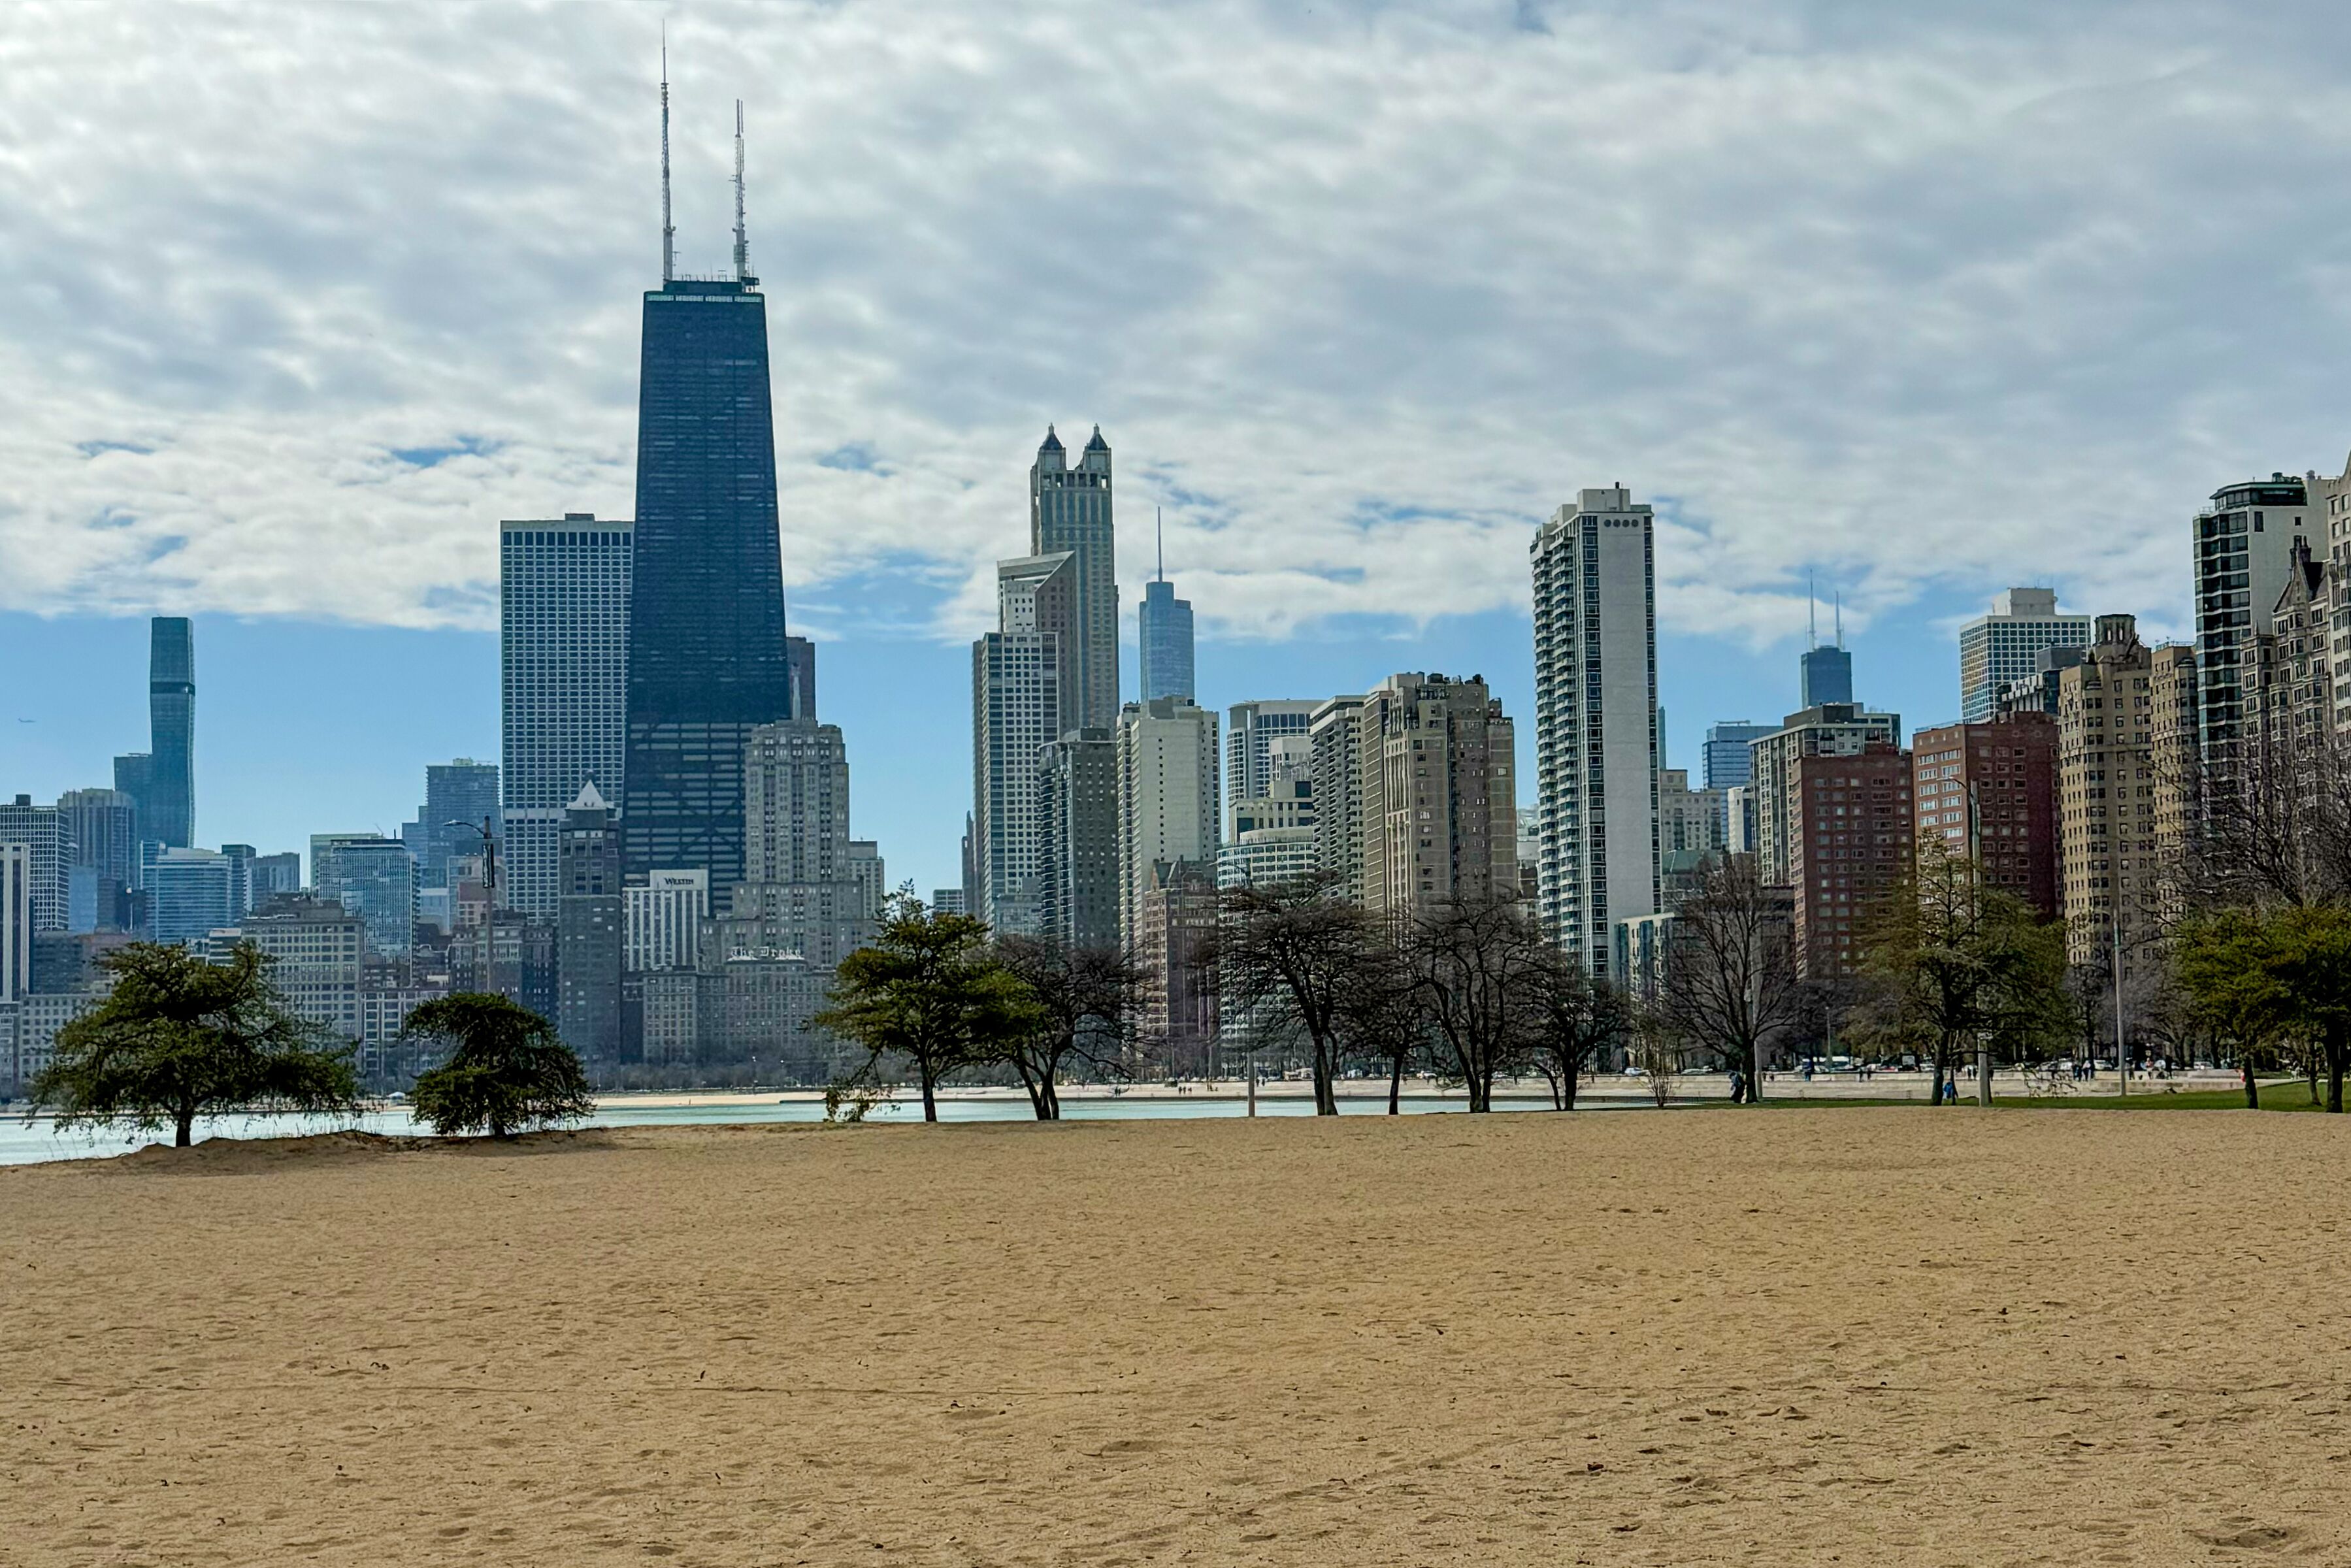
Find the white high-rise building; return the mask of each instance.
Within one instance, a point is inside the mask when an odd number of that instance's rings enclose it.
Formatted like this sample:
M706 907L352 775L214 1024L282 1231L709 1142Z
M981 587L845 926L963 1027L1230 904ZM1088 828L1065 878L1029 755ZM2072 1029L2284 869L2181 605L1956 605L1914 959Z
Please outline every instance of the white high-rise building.
M502 815L504 834L501 903L550 919L557 914L559 840L566 809L590 780L616 811L625 814L623 767L626 730L626 679L634 525L580 513L552 520L508 520L501 523Z
M632 972L694 969L698 959L701 923L710 916L709 875L705 868L653 870L644 887L624 887L623 969Z
M1963 721L1970 723L1989 722L1998 707L2000 695L2011 682L2036 674L2038 654L2052 647L2085 647L2091 641L2091 617L2059 613L2055 590L2017 586L1996 596L1991 613L1968 622L1959 632L1959 668Z
M1205 867L1216 864L1218 841L1218 726L1217 714L1185 698L1165 697L1124 705L1115 738L1121 941L1132 946L1137 940L1145 900L1154 889L1153 866L1183 861Z
M2325 526L2325 486L2314 500L2307 480L2274 473L2269 480L2230 486L2215 492L2192 524L2196 567L2196 632L2199 748L2206 778L2215 786L2225 784L2234 767L2241 740L2258 727L2258 715L2248 713L2243 689L2257 637L2272 632L2272 617L2292 573L2294 547L2300 543L2322 558L2329 548Z
M1531 546L1536 681L1537 808L1540 814L1539 913L1547 931L1598 976L1609 970L1613 922L1655 914L1660 907L1657 832L1658 747L1652 511L1621 486L1582 490L1573 507L1562 507L1539 529Z
M1059 738L1077 704L1076 672L1067 651L1076 612L1076 555L1065 551L998 562L999 630L981 636L973 645L974 808L972 836L977 915L1000 932L1035 935L1042 914L1044 866L1040 862L1048 816L1046 777L1038 764L1044 748Z
M0 1003L16 1003L31 993L35 924L34 908L34 858L32 845L21 842L0 842Z
M70 847L66 819L57 808L34 805L30 795L18 794L12 802L0 801L0 842L26 844L29 855L33 915L36 929L53 931L68 928Z

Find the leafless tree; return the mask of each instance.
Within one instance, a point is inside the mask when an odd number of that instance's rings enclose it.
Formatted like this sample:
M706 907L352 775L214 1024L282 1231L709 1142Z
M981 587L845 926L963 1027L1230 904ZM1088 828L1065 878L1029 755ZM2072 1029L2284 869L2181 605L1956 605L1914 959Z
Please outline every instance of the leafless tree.
M1552 948L1538 978L1530 1046L1534 1064L1550 1082L1555 1110L1573 1110L1583 1079L1598 1070L1609 1052L1627 1046L1634 1022L1624 993L1604 978L1588 977L1580 959Z
M1378 939L1362 907L1338 894L1333 879L1318 875L1278 883L1247 883L1221 891L1215 951L1224 1022L1259 1036L1296 1035L1308 1046L1316 1113L1336 1115L1335 1084L1344 1048L1345 1006L1374 958Z
M1024 986L1033 1005L1033 1026L1008 1040L999 1058L1019 1073L1039 1120L1060 1119L1059 1081L1071 1063L1081 1062L1108 1076L1123 1076L1146 975L1128 953L1110 947L1068 947L1055 941L1027 936L998 936L993 943L995 961Z
M1722 854L1711 857L1701 870L1701 888L1677 913L1668 943L1666 977L1654 1007L1657 1021L1676 1030L1688 1046L1708 1052L1746 1076L1750 1103L1761 1100L1767 1050L1781 1035L1801 1023L1805 997L1796 967L1792 920L1785 891L1762 883L1752 855Z
M2256 732L2240 740L2224 766L2200 781L2193 830L2183 850L2186 863L2173 872L2182 884L2179 904L2186 909L2300 907L2351 903L2351 750L2333 735Z
M1349 1058L1385 1068L1389 1082L1387 1113L1399 1114L1402 1082L1415 1062L1429 1056L1428 1020L1414 982L1413 971L1395 947L1375 944L1367 950L1355 983L1342 996L1339 1017L1343 1052Z
M1633 1019L1629 1039L1632 1063L1643 1075L1656 1107L1666 1108L1672 1099L1676 1078L1684 1066L1684 1051L1679 1027L1670 1022L1654 1009L1640 1009Z
M1401 946L1432 1035L1467 1087L1472 1113L1490 1111L1494 1081L1529 1060L1553 949L1515 898L1449 901L1414 915Z

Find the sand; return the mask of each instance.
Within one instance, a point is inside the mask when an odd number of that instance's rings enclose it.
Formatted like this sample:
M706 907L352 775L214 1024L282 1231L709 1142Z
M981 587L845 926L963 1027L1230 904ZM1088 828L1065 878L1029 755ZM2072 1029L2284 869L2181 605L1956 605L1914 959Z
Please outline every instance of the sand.
M2351 1561L2351 1273L2343 1258L2351 1126L2322 1116L1931 1111L1926 1107L831 1129L777 1125L586 1133L497 1151L342 1139L0 1170L0 1553L8 1564L217 1563L2039 1563Z

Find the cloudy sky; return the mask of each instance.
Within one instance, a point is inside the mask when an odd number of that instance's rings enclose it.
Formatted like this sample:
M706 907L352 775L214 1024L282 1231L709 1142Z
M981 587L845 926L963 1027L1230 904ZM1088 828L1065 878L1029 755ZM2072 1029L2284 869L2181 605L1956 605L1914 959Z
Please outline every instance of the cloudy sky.
M681 267L726 265L733 99L747 105L752 258L769 292L786 566L797 624L822 640L825 714L849 732L862 832L924 887L948 879L968 789L966 642L987 617L988 562L1024 547L1026 465L1045 424L1102 425L1118 454L1129 599L1149 573L1149 508L1165 507L1167 567L1201 613L1204 701L1330 694L1405 668L1482 669L1519 712L1531 707L1524 549L1531 526L1580 486L1622 481L1656 505L1664 695L1684 758L1706 720L1788 708L1810 571L1843 593L1865 695L1928 723L1956 709L1952 626L2008 582L2053 582L2071 606L2183 625L2188 515L2224 481L2340 464L2351 435L2337 370L2351 345L2344 188L2351 127L2339 5L1989 0L1922 7L1835 0L1031 5L137 5L14 4L0 48L0 789L52 796L141 743L143 614L200 617L200 834L275 846L408 814L426 760L496 753L496 518L631 508L638 295L658 273L656 38L670 30Z

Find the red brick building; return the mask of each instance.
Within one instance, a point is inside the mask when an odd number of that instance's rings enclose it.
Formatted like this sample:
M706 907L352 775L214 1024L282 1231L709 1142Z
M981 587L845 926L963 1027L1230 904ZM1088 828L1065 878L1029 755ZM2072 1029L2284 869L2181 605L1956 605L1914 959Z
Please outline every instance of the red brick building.
M1858 961L1857 944L1872 908L1881 897L1906 883L1913 859L1910 753L1875 742L1860 755L1810 755L1794 759L1800 818L1791 845L1796 951L1801 972L1810 979L1848 974Z
M1912 739L1912 785L1917 843L1921 850L1938 835L1957 859L1980 853L1984 883L2018 896L2049 920L2060 916L2061 896L2055 719L2044 712L2024 710L1986 722L1920 729Z

